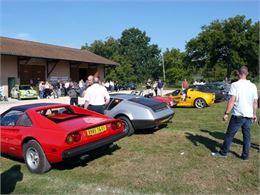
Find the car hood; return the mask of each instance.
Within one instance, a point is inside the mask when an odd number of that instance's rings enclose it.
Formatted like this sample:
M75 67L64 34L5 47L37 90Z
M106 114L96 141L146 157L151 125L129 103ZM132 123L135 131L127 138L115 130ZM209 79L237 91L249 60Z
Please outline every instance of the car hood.
M61 127L70 132L78 130L80 130L94 127L95 126L104 125L102 124L108 123L114 120L114 119L103 118L90 116L86 116L86 117L77 118L75 119L67 120L63 122L58 123Z

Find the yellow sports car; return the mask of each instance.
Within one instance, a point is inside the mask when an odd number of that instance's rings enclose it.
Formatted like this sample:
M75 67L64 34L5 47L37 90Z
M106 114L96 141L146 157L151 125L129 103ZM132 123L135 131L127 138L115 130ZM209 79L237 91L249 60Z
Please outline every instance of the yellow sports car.
M182 91L178 89L174 91L171 93L164 95L170 97L175 101L177 107L190 107L203 108L207 106L209 106L213 104L215 100L215 94L211 93L207 93L198 91L192 88L189 88L182 92Z

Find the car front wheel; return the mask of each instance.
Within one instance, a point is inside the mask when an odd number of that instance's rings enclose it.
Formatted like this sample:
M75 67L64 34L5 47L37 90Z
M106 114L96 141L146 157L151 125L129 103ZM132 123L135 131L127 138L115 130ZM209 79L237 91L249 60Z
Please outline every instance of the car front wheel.
M207 106L207 105L204 99L202 98L197 98L194 102L194 106L197 108L203 108Z
M126 131L128 136L132 135L133 133L134 135L135 130L134 132L134 128L131 122L127 117L123 116L121 116L117 117L117 118L122 120L124 124L125 128L125 132Z
M43 173L48 171L51 167L51 166L46 157L40 145L37 141L33 140L30 140L30 141L24 144L23 147L23 151L25 162L27 166L28 169L33 173Z

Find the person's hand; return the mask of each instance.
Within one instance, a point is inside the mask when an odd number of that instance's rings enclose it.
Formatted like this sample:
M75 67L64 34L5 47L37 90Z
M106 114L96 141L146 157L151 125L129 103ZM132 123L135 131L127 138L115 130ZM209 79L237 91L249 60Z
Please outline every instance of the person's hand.
M255 114L252 119L253 122L256 122L257 120L257 118Z
M228 119L228 114L225 113L223 117L223 121L225 121L225 123Z

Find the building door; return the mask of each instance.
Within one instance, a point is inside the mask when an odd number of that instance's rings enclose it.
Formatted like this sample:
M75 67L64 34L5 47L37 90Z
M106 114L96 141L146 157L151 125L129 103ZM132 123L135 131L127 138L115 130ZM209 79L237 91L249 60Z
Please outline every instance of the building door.
M11 90L15 85L15 77L8 77L8 95L10 98L11 94Z
M87 80L87 69L85 68L80 68L79 71L79 80L83 79L81 80L85 81Z

